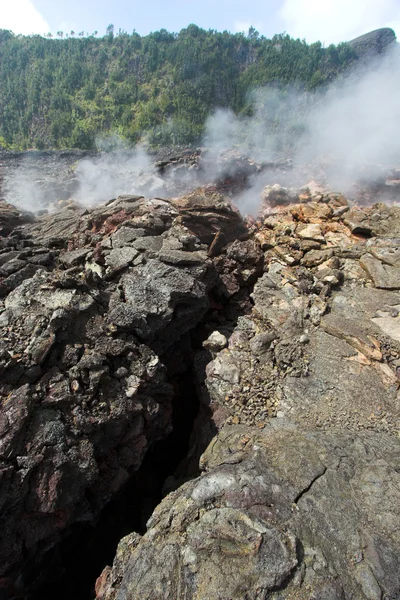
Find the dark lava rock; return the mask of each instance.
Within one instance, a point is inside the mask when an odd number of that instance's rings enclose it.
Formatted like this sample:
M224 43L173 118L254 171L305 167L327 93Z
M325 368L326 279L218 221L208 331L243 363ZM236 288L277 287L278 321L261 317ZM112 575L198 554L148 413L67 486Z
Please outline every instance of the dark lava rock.
M192 272L164 264L151 258L145 265L134 268L121 278L122 303L118 295L111 300L108 321L119 330L133 332L146 343L156 342L157 348L162 349L179 339L183 334L192 329L205 313L208 307L208 285L201 280L207 280L207 267Z
M205 190L195 190L197 191L173 201L174 206L179 210L179 221L197 236L202 243L211 244L216 234L220 232L224 234L226 242L232 241L237 238L246 234L246 229L240 214L234 206L218 193L208 192Z
M166 377L166 369L158 356L198 324L209 308L209 292L215 284L217 273L195 233L179 222L179 209L170 202L158 199L146 200L139 196L122 196L91 211L75 205L32 219L4 202L0 208L1 222L5 224L1 260L0 294L4 299L0 305L0 476L1 480L0 503L0 575L21 573L34 556L38 565L44 553L61 539L74 523L94 523L106 503L118 493L141 464L149 446L170 433L173 390ZM240 215L224 201L217 207L209 202L207 212L211 219L200 224L205 236L212 240L216 231L232 223L244 229Z
M18 209L14 206L8 203L3 200L0 200L0 236L6 236L16 227L25 223L29 223L34 221L34 215L26 211L22 211Z
M2 408L0 461L2 476L2 496L0 562L3 573L23 562L23 554L40 553L74 522L93 521L105 503L119 491L134 470L138 468L150 443L168 432L170 425L172 390L166 380L164 368L154 353L131 337L111 335L104 317L104 310L89 294L73 289L58 289L54 287L56 275L39 271L7 296L1 320L3 330L0 367Z

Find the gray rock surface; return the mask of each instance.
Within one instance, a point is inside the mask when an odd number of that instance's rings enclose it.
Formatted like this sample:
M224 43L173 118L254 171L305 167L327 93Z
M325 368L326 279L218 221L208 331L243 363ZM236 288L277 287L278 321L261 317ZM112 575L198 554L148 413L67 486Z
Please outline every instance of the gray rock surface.
M396 43L396 35L392 28L381 28L367 33L348 42L354 49L359 57L366 57L370 58L377 55L384 53Z
M225 422L262 426L275 415L288 418L302 426L357 430L364 429L378 429L395 433L399 426L399 313L400 305L397 239L394 235L400 223L397 206L389 209L383 205L362 209L363 219L371 221L373 216L375 235L371 229L364 240L352 234L347 212L331 220L329 210L322 213L318 204L308 203L304 209L293 206L268 217L268 229L258 228L255 235L262 245L267 234L269 242L265 251L264 272L256 281L252 295L254 306L246 319L240 318L227 348L221 351L207 366L204 400L214 413L217 426ZM310 247L301 232L317 232L324 242L315 239ZM305 224L301 226L292 226L300 213Z
M97 598L111 600L170 600L187 597L193 600L292 599L365 599L396 598L400 589L400 541L397 510L400 499L398 470L400 457L398 442L389 436L368 432L358 434L301 432L287 425L277 424L260 432L241 426L226 426L211 444L201 459L204 474L167 496L150 519L147 532L143 537L133 534L121 540L112 569L107 568L97 582Z
M21 210L1 199L0 200L0 235L5 236L9 234L16 226L34 221L34 215L26 211Z
M196 363L199 389L206 409L198 416L191 455L198 458L204 474L168 495L156 509L142 538L135 533L121 540L113 566L107 567L97 581L97 600L189 598L193 600L307 600L311 598L339 600L378 600L400 597L399 562L399 415L400 331L399 324L400 296L393 270L397 269L396 235L400 223L398 209L379 206L335 212L346 204L343 197L333 196L286 207L265 205L267 217L254 225L252 239L226 245L213 260L220 277L219 287L226 297L235 297L246 280L245 270L254 284L252 303L227 335L228 345L215 343L224 331L220 324L203 344L212 353L199 352ZM210 412L215 433L210 436ZM214 437L201 458L201 449Z
M193 272L163 263L151 258L145 265L134 268L121 278L121 287L123 302L117 294L111 298L108 320L111 325L123 331L129 331L134 333L142 340L147 343L155 342L160 349L171 344L180 338L183 334L192 329L205 313L208 307L207 291L214 278L207 282L208 271L207 266L201 267Z
M0 370L2 399L0 461L4 477L1 523L0 563L2 569L8 570L19 562L25 549L32 554L57 540L57 536L74 522L94 520L104 504L118 492L134 470L138 468L150 443L167 432L170 424L172 390L166 380L164 368L155 354L131 336L111 334L104 317L104 307L87 291L57 288L57 274L39 271L31 278L26 280L6 298L4 311L1 316L2 333ZM87 496L89 489L95 501L89 503Z

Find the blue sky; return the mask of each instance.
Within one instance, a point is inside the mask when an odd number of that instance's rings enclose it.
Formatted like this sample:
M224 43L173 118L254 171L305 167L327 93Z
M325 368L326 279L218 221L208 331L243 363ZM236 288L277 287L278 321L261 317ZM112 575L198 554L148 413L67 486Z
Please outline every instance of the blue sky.
M134 29L142 35L164 28L170 31L178 31L192 22L206 29L228 30L232 32L245 31L252 25L267 37L285 31L294 37L304 38L311 42L319 40L326 44L348 40L375 28L387 26L392 27L400 39L400 0L190 0L0 0L0 28L10 29L16 33L55 33L59 30L66 32L73 30L77 33L81 31L92 33L97 30L103 36L108 25L113 22L116 32L120 28L130 33Z
M247 3L242 0L146 0L76 0L32 0L35 6L53 28L61 22L74 24L73 29L92 31L96 30L102 34L109 23L113 23L116 29L121 28L129 32L136 29L141 35L164 28L170 31L178 31L192 22L203 28L234 31L239 27L251 25L253 20L261 22L264 16L268 13L276 23L269 23L271 36L276 32L276 26L280 32L283 23L278 23L278 11L282 0L270 0L268 12L264 10L262 1L257 0L253 1L253 16L249 17L247 9Z

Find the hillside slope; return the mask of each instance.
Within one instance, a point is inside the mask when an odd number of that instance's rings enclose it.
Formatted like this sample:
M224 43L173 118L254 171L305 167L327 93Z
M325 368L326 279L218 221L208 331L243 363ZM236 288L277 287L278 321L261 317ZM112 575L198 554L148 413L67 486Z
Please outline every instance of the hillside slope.
M114 36L111 25L105 37L65 37L61 31L58 39L49 39L39 36L17 36L6 30L0 30L0 146L15 149L38 148L93 147L97 137L115 134L135 143L144 135L152 145L188 143L198 139L203 131L205 119L215 107L229 107L237 113L249 111L248 90L269 84L281 87L293 86L302 89L311 90L334 79L357 59L357 52L346 43L325 48L318 42L311 45L282 33L268 40L251 28L248 35L202 30L193 24L176 34L162 30L143 37L134 32L130 35L124 32Z

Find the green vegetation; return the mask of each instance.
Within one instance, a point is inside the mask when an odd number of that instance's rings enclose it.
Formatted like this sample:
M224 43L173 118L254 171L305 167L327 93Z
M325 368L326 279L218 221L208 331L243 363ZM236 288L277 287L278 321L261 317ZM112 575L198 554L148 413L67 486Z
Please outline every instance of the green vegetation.
M346 44L324 48L320 43L309 44L281 33L268 40L251 28L248 35L203 30L192 24L178 34L162 30L143 37L134 32L130 35L124 32L115 35L111 24L104 37L66 35L58 31L59 40L37 36L17 36L6 30L0 30L0 147L24 149L33 147L38 149L74 147L92 148L98 136L117 135L133 143L144 137L153 145L190 143L200 139L207 116L217 107L228 107L237 113L248 114L251 109L248 91L269 84L276 86L291 86L308 91L326 84L345 70L356 59L354 50Z

